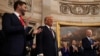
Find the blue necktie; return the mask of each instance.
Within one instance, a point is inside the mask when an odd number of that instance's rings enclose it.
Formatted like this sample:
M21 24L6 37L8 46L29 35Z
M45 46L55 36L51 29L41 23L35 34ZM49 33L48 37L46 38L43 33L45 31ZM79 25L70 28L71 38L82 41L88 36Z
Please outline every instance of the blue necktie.
M93 44L93 40L91 39L90 38L90 43Z

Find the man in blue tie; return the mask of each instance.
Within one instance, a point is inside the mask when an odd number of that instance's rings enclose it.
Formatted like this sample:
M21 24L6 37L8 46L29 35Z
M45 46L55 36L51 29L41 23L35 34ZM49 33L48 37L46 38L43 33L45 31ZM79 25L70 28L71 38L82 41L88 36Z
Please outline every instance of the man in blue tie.
M97 56L96 50L96 46L98 43L99 42L95 42L92 38L92 30L91 29L87 29L86 32L86 37L82 39L82 43L84 50L84 56Z
M58 56L58 50L57 43L56 34L52 28L51 30L51 28L53 24L53 17L51 16L47 16L47 18L46 16L44 20L45 26L40 26L39 28L43 29L42 30L42 32L38 34L37 33L36 42L36 47L37 55L40 56Z

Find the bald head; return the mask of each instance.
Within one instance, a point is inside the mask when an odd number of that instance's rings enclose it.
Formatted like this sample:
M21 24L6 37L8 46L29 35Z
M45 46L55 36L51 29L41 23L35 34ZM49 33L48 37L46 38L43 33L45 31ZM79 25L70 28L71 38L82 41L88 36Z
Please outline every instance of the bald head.
M45 17L44 23L47 25L51 27L53 23L53 17L52 16L49 16Z
M86 31L86 35L89 37L93 36L92 35L92 30L91 29L87 29Z

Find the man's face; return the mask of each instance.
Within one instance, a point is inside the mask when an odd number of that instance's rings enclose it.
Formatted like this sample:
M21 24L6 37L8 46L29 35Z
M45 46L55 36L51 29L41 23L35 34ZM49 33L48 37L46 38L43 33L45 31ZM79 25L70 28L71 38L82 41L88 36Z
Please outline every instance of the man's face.
M25 15L25 13L27 9L27 8L26 4L22 4L24 5L19 5L19 9L22 15Z
M92 36L92 30L87 30L86 33L87 36L90 37Z
M52 17L47 17L46 21L45 22L46 25L51 26L52 26L53 22L53 21Z

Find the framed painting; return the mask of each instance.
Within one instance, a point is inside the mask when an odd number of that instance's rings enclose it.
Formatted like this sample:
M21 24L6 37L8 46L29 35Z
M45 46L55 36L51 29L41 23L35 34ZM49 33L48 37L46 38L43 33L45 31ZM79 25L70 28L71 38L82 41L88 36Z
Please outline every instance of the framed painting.
M99 41L100 41L100 23L79 23L65 22L57 22L57 30L56 28L57 32L56 30L57 34L58 46L60 49L61 45L62 40L63 41L67 41L70 45L71 41L71 40L75 40L80 41L82 40L82 38L86 37L85 32L87 29L91 29L93 32L93 38Z

